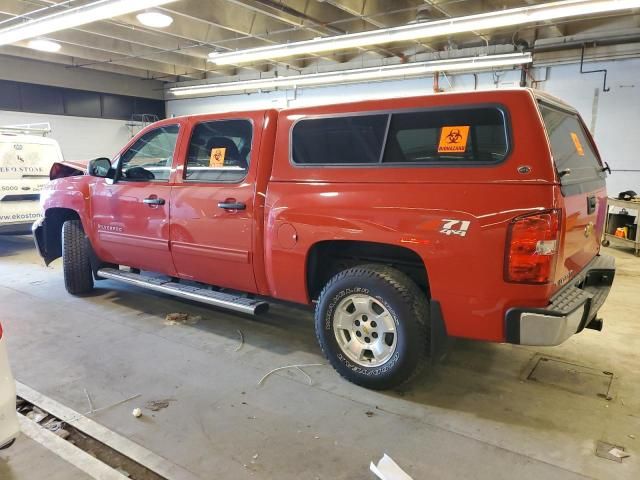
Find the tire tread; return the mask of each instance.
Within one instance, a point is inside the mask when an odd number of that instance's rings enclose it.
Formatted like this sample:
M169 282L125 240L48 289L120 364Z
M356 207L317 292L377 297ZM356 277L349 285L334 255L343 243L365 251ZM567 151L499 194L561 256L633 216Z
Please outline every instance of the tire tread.
M426 363L425 358L428 352L428 342L430 335L430 329L428 324L429 308L425 295L408 275L390 266L378 264L364 264L341 271L335 275L324 287L319 296L318 305L316 309L316 337L325 358L327 358L336 371L344 378L349 381L368 388L383 389L401 386L414 380L422 371ZM383 281L390 285L403 300L406 304L411 306L412 317L416 320L419 327L417 330L420 337L420 344L424 346L418 353L419 357L415 368L404 377L394 381L374 386L359 381L359 377L345 375L340 367L339 361L328 353L320 332L318 322L323 320L318 318L319 306L323 298L335 283L348 277L353 278L375 278Z
M90 254L88 242L80 220L69 220L64 223L62 231L63 259L63 270L65 286L66 290L71 294L76 295L90 292L93 288L94 284L90 258Z

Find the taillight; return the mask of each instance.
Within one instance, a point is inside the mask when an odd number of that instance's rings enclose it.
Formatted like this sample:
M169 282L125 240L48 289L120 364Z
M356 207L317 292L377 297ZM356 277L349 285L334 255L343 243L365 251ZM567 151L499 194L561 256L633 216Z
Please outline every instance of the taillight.
M554 276L559 244L560 222L560 213L557 209L547 212L534 214L515 218L509 226L506 249L505 270L505 280L511 282L542 284L550 282Z
M0 322L0 339L2 339L3 333L2 325Z

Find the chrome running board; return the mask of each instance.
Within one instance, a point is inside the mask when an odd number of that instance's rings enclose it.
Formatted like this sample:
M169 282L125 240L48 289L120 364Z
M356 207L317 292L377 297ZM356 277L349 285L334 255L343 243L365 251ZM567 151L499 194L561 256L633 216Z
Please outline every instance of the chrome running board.
M264 313L268 311L269 305L267 302L192 286L179 284L167 279L157 278L131 272L110 268L103 268L97 271L98 276L109 279L120 281L132 285L179 297L251 315Z

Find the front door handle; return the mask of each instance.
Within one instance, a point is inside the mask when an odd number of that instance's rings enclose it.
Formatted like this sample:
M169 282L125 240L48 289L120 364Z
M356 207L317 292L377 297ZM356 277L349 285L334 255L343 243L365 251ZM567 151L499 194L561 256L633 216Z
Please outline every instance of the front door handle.
M592 214L595 210L596 209L597 201L595 196L589 196L587 200L588 203L587 208L587 212L588 214Z
M151 206L164 205L165 203L165 199L157 197L158 196L151 196L144 199L143 198L143 203L148 205Z
M219 208L227 210L245 210L246 208L246 204L242 202L239 202L232 201L228 202L219 202L218 205Z

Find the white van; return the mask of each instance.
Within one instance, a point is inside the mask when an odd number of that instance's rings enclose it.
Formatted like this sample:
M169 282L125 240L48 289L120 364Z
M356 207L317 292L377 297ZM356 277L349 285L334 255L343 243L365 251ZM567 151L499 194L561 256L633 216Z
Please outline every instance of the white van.
M30 234L32 224L41 216L39 204L40 191L49 180L49 173L53 163L63 161L61 149L56 141L45 137L51 130L48 124L34 124L6 127L0 127L0 234Z

